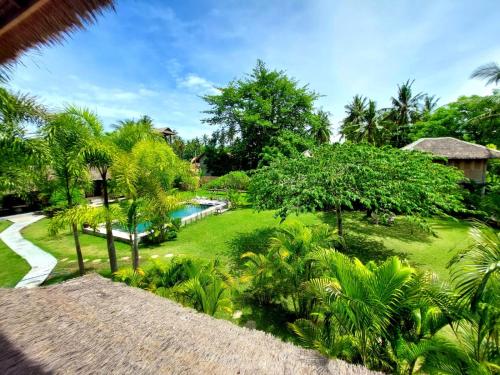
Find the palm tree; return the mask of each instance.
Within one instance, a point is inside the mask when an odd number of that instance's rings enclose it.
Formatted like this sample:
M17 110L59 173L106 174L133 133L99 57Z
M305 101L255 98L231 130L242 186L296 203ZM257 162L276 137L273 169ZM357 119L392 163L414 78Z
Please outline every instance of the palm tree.
M328 112L322 110L318 110L315 117L310 129L310 136L315 140L317 144L322 144L330 142L331 132L331 125Z
M493 62L486 64L479 67L472 73L470 78L475 78L479 79L486 80L486 85L493 84L497 85L500 80L500 66L496 63Z
M69 106L62 112L51 117L43 129L43 133L47 141L51 156L51 168L57 179L59 186L62 190L66 198L67 209L71 209L77 204L76 199L82 196L82 191L84 186L88 180L88 169L83 156L83 151L91 139L102 133L102 125L94 120L87 110ZM76 221L71 223L80 274L83 275L85 271L79 238L78 223Z
M109 204L108 173L113 163L114 157L117 151L110 139L102 134L98 134L95 138L90 141L83 151L86 163L92 168L96 169L100 175L103 184L102 188L103 192L103 202L105 209L109 212L110 205ZM114 239L112 231L112 217L108 214L105 219L106 233L107 246L111 272L113 273L118 270L117 263L116 252L114 243ZM94 121L99 121L96 117Z
M7 192L22 195L34 190L34 185L47 163L47 150L43 141L29 136L31 126L39 127L46 121L46 109L38 103L35 97L19 93L13 93L0 86L0 147L2 154L0 161L0 192Z
M357 356L364 365L378 365L382 360L379 356L383 351L382 345L387 338L387 332L396 316L400 305L404 302L406 293L414 277L414 270L404 264L396 257L390 258L378 266L371 262L366 265L334 250L328 249L321 249L310 254L308 258L316 264L324 276L311 279L303 284L303 290L310 297L320 302L318 309L325 316L329 316L333 321L328 323L328 329L336 330L335 334L337 338L335 342L345 342L353 346ZM319 329L327 329L326 320Z
M360 95L354 95L352 102L346 105L345 108L347 116L343 120L340 131L342 137L349 141L357 141L360 130L365 120L365 116L367 108L367 98Z
M413 81L408 80L399 86L398 84L398 92L397 96L391 98L392 105L387 118L393 123L392 136L392 145L399 148L405 145L409 142L408 133L409 135L411 125L415 123L419 119L421 114L420 109L420 102L424 97L424 93L413 94L412 89Z
M437 106L439 99L440 98L436 98L435 95L425 95L424 97L424 101L422 111L422 116L425 120L426 119L430 116Z

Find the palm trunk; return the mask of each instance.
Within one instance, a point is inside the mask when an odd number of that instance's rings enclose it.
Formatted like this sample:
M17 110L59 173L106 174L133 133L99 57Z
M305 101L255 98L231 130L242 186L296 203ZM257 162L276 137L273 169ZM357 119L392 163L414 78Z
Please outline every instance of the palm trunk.
M112 230L111 219L109 216L109 211L108 211L106 218L106 235L108 254L111 272L114 273L118 270L117 263L116 252ZM108 190L107 177L105 172L101 174L103 179L103 198L105 209L109 210L109 199Z
M336 214L337 224L338 234L341 238L343 235L343 230L342 213L341 206L342 205L338 204L336 206Z
M139 260L138 241L137 226L134 226L133 240L132 247L133 268L135 270L137 270L139 266Z
M85 273L85 268L83 260L83 257L81 249L81 245L79 240L78 227L76 223L72 223L71 227L73 234L79 269L80 276L83 276ZM73 207L72 197L71 194L69 182L69 178L66 176L66 196L69 208Z
M79 239L78 228L75 222L72 225L72 230L75 244L78 262L79 269L79 273L81 276L85 274L85 268L84 264L83 259L80 242Z

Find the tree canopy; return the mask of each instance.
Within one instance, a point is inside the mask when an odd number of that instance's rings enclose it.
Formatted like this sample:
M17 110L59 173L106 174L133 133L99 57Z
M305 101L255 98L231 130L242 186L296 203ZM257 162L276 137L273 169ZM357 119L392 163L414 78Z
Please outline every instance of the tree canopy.
M342 207L362 207L370 211L380 211L423 216L463 210L461 191L458 183L464 178L461 171L433 162L431 156L418 152L410 152L387 147L379 148L367 145L346 144L323 145L313 150L311 158L302 155L273 161L270 166L258 170L253 177L249 188L251 200L258 209L278 209L278 215L284 219L291 213L310 211L336 209L339 220ZM341 221L338 226L341 233Z
M205 112L208 116L202 122L219 127L214 134L219 145L227 146L234 162L238 169L252 169L257 167L261 158L262 150L272 142L273 138L283 131L290 131L302 136L308 136L311 132L317 140L324 141L329 140L329 127L325 112L315 112L314 103L319 95L311 90L306 86L300 86L297 81L287 76L284 71L269 70L260 59L251 73L244 78L232 81L225 87L219 89L221 93L214 95L207 95L203 97L211 108Z

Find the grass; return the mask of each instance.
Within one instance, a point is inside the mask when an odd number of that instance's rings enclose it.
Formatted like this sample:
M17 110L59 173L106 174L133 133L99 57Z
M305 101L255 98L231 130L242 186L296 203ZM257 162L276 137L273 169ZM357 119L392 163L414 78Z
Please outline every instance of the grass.
M444 280L449 276L445 265L453 255L468 244L469 223L450 219L431 219L428 223L435 232L436 237L401 218L397 219L394 225L389 227L370 223L359 212L347 212L344 219L346 231L353 254L364 260L385 258L391 255L398 255L416 266L434 271ZM243 246L247 251L259 246L272 234L272 229L280 225L273 212L267 211L258 213L250 209L240 209L215 216L210 216L181 229L177 239L158 246L141 247L141 264L145 265L153 259L166 259L165 256L182 255L207 259L219 258L224 261L228 260L234 248L231 244ZM73 276L77 268L73 239L69 231L52 237L47 234L48 219L44 219L31 225L23 230L23 235L38 246L54 255L59 261L52 276L57 279ZM82 252L86 261L86 267L104 273L109 269L105 239L89 235L81 235ZM335 216L327 213L319 213L291 217L287 220L300 220L307 224L327 223L333 226L335 222ZM117 254L120 267L130 265L130 252L128 244L116 242Z
M2 265L0 268L0 287L14 287L30 269L29 264L21 257L15 253L0 240L0 264ZM0 220L0 233L12 224L12 223L6 220Z

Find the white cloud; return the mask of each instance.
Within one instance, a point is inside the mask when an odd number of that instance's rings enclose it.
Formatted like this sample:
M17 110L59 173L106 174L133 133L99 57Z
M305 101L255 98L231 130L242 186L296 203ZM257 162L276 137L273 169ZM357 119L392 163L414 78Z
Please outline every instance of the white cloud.
M214 94L219 92L215 87L214 83L213 83L206 79L195 74L192 73L182 78L177 80L178 87L185 88L191 91L195 92L199 94Z

